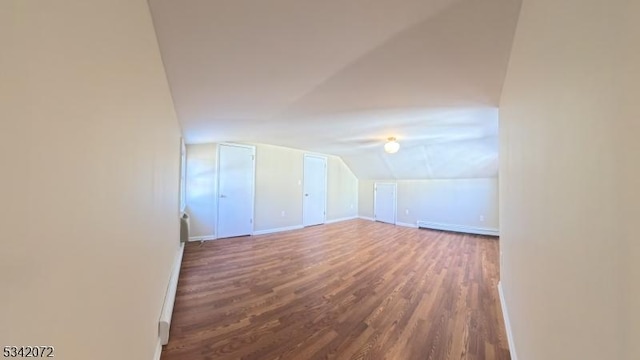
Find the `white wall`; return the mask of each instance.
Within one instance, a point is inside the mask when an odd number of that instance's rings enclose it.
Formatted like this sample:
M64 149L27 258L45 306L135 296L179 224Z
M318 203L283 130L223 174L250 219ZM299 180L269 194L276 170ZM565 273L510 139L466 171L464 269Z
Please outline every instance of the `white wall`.
M303 159L305 152L301 150L263 144L254 144L256 148L256 181L254 231L265 231L302 226L302 201ZM188 194L187 211L191 217L191 236L197 238L215 238L217 204L216 200L215 187L217 177L216 168L216 144L204 144L202 145L188 145L188 181ZM327 205L327 221L355 217L357 213L358 180L340 158L327 155L327 188L328 192Z
M258 145L256 151L256 177L255 230L260 231L293 226L302 224L302 186L303 152L298 150L275 146L265 145Z
M620 272L622 281L620 281L622 330L623 340L623 359L640 359L640 290L640 241L638 241L637 223L640 218L640 192L637 187L640 182L640 164L637 159L640 152L640 143L637 138L640 133L640 108L637 103L640 92L640 45L637 38L640 33L640 2L631 0L623 10L625 14L616 22L620 27L618 44L622 49L622 54L617 57L618 63L617 83L618 87L616 94L620 97L619 112L621 120L618 126L621 171L619 181L622 216L618 223L622 231L622 240L621 249L623 267Z
M190 217L190 237L209 239L215 237L215 228L217 212L216 213L217 199L216 195L217 173L216 144L200 144L198 145L187 145L187 176L186 187L187 203L186 211Z
M358 216L370 219L374 219L374 187L375 181L373 180L362 179L358 181Z
M0 180L0 242L2 257L0 264L0 337L2 345L55 345L55 357L63 359L152 359L158 339L158 321L173 261L179 247L179 178L180 134L146 1L57 0L52 1L7 0L0 2L0 162L2 169Z
M498 215L498 178L482 178L480 179L452 179L383 181L397 183L397 222L414 225L419 221L423 221L440 224L452 229L457 228L464 228L470 231L482 229L497 232L499 228ZM374 180L360 180L359 216L368 217L373 217L374 213Z
M327 187L328 191L327 210L327 221L338 220L357 216L358 196L358 181L355 175L351 171L349 167L343 162L341 158L329 155L327 165Z
M640 10L630 1L566 0L524 0L501 101L501 166L500 170L501 248L503 255L501 281L514 338L517 355L519 360L538 359L638 359L638 303L627 302L631 293L638 294L638 259L637 236L632 240L630 231L625 233L638 218L631 218L632 206L637 212L638 156L638 112L637 108L638 90L638 63ZM622 346L624 338L628 340L628 347Z

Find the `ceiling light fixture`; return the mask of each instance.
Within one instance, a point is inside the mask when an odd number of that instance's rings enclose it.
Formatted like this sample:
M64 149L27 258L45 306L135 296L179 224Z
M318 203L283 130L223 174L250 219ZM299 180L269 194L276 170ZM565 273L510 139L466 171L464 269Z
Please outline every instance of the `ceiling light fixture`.
M399 150L400 144L397 142L395 137L389 137L387 143L385 143L384 148L385 152L392 154L396 153Z

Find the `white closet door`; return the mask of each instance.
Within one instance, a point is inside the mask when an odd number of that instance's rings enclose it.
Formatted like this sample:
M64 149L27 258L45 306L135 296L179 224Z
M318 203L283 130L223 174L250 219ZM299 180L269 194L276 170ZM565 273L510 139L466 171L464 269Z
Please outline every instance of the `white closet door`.
M392 183L375 183L374 190L374 217L376 221L394 224L396 223L396 184Z
M326 213L327 183L327 159L323 157L309 155L305 155L304 159L303 182L304 180L303 193L303 226L309 226L321 224L325 223Z
M255 166L255 148L250 146L220 144L218 148L219 179L218 184L218 222L217 237L222 238L246 235L252 235L253 229Z

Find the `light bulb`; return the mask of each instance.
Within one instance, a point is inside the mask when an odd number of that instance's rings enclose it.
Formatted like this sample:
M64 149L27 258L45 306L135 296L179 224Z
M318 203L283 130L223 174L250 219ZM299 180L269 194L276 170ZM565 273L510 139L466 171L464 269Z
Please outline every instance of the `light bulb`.
M390 154L396 153L399 149L400 145L396 140L394 137L390 137L384 147L385 152L389 153Z

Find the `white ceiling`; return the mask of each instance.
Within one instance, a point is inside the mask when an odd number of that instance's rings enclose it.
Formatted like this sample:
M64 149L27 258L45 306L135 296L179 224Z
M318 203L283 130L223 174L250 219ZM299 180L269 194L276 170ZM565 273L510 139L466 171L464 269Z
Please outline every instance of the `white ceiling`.
M341 156L360 179L474 178L498 176L497 108L521 0L156 0L150 0L155 25L178 116L182 124L187 143L234 141L268 143ZM396 155L386 155L382 149L385 138L396 136L402 147Z

